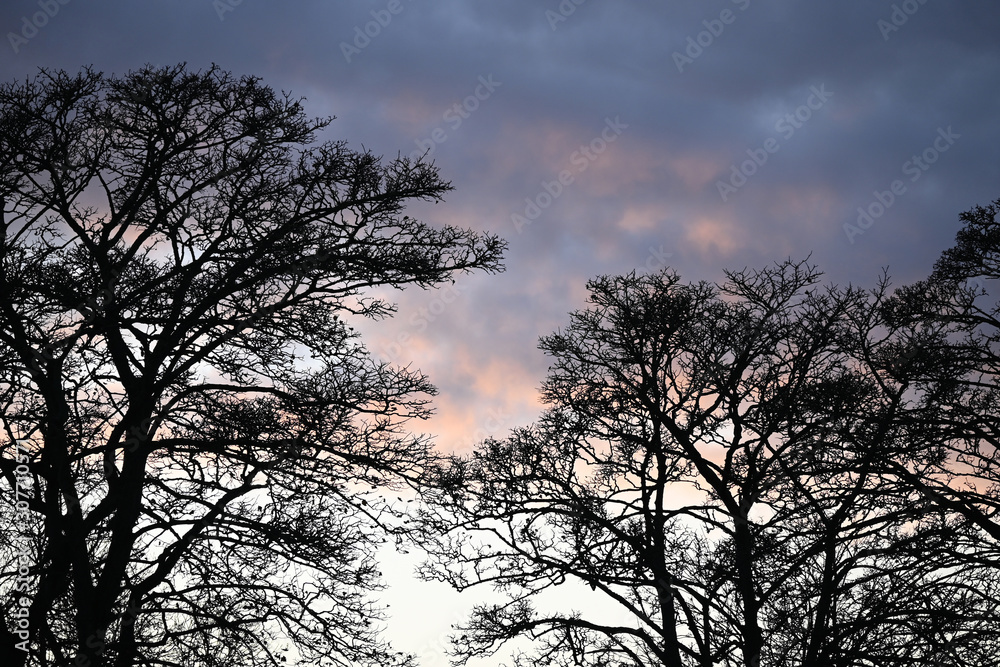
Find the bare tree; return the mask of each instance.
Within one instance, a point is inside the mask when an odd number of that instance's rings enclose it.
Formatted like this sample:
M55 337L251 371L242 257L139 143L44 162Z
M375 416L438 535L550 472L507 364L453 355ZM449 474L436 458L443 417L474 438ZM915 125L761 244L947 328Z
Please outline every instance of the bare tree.
M925 345L898 370L912 381L924 383L928 388L908 417L913 424L926 423L925 410L945 409L946 417L930 425L949 436L942 439L942 454L936 463L919 474L895 464L889 471L920 490L946 510L958 514L983 533L995 559L1000 554L1000 474L997 470L1000 441L1000 301L996 290L1000 269L1000 198L987 207L977 206L959 216L966 226L957 234L956 244L941 255L928 279L899 289L884 305L887 320L897 327L919 333L936 332L936 345Z
M4 410L2 523L6 538L0 546L4 664L101 666L258 665L300 664L381 665L410 662L379 640L380 609L371 598L380 585L373 550L399 527L374 489L410 483L425 466L429 444L403 430L406 420L426 416L432 387L421 374L373 361L348 323L350 317L380 318L393 313L393 304L365 295L374 286L429 288L469 270L500 271L502 240L453 227L434 228L401 213L407 201L438 201L450 188L431 165L402 158L387 161L339 142L316 143L315 135L333 119L306 119L300 101L215 68L197 73L178 66L111 76L43 71L34 79L0 88L0 202L4 214L0 247L0 400Z
M880 291L816 287L821 275L806 263L788 262L764 270L728 272L725 285L682 284L675 272L600 278L589 283L591 308L573 314L568 329L543 339L540 347L554 359L541 394L549 408L538 423L503 440L487 440L468 457L456 456L437 471L434 489L426 489L421 543L430 555L421 576L449 582L459 590L488 583L509 596L505 603L480 605L455 639L455 654L460 663L523 635L536 640L534 655L519 655L517 664L594 665L980 665L997 643L996 571L960 557L968 532L915 490L881 475L890 444L924 433L899 417L905 390L883 392L890 351L902 344L879 320ZM552 604L552 597L574 580L593 591L590 613ZM908 454L914 466L928 446Z

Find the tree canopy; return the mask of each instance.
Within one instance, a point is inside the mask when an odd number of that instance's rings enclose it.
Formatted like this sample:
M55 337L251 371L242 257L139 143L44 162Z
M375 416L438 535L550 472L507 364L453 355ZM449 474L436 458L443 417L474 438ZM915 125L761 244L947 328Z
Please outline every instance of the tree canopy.
M504 242L492 235L420 222L402 213L408 201L439 201L450 188L431 164L402 157L387 161L336 141L317 143L316 136L332 119L307 119L300 101L275 92L255 78L175 66L107 76L87 68L78 74L44 70L32 80L0 86L0 402L4 412L2 526L0 587L5 623L0 631L0 653L5 664L112 666L335 664L382 665L409 662L379 639L375 547L397 529L392 510L371 490L412 483L426 465L428 441L406 433L405 422L426 416L433 388L421 373L374 361L349 323L352 317L382 318L395 306L368 293L376 286L431 288L467 271L499 271Z
M568 328L543 338L539 346L553 360L541 394L548 408L538 422L443 462L423 497L421 544L430 553L421 575L463 589L488 584L505 594L506 602L479 605L455 638L455 656L461 663L524 636L533 639L534 652L517 656L517 665L990 665L1000 650L1000 573L996 538L997 480L997 309L983 306L984 282L969 286L970 277L997 278L998 204L967 213L957 246L944 254L928 281L892 293L886 276L871 290L822 286L819 271L806 261L728 272L724 284L684 284L674 271L597 278L589 283L590 307L572 314ZM551 602L575 581L591 591L587 612Z
M546 408L536 422L447 457L409 427L429 414L434 388L422 373L375 360L351 325L359 318L382 319L396 311L374 288L433 288L469 271L500 272L505 243L495 235L425 223L403 214L409 202L439 202L451 187L430 163L401 156L389 160L317 137L334 119L307 119L301 101L215 67L194 72L182 65L113 75L51 71L0 87L0 399L4 414L0 445L0 530L11 539L0 542L0 662L18 667L149 667L255 665L413 665L381 638L377 547L387 540L415 541L428 555L418 575L463 589L493 586L502 601L478 604L452 640L458 665L528 639L515 664L567 667L991 666L1000 652L1000 313L1000 200L963 213L963 228L926 279L894 290L886 273L869 289L828 284L810 259L728 271L721 282L685 283L675 270L598 277L588 282L589 304L539 345L552 362L540 391ZM386 490L418 493L417 510L406 512L385 499Z

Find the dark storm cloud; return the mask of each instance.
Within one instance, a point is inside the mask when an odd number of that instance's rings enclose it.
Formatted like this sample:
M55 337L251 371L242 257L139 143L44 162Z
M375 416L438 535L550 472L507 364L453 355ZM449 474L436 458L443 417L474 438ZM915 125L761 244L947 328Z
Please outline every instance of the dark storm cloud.
M16 0L0 8L0 27L6 34L0 72L4 79L24 78L43 66L75 70L86 63L108 72L187 61L192 69L217 64L236 73L260 75L270 86L306 96L309 114L339 116L323 137L342 138L388 157L426 150L456 188L444 205L413 208L425 220L497 231L511 240L506 275L466 277L467 288L446 304L436 292L395 294L401 309L394 320L367 327L374 352L392 348L394 362L416 361L441 387L440 416L430 427L447 447L468 442L466 430L491 409L502 408L517 422L531 419L545 361L535 348L537 338L565 322L567 311L584 306L584 280L599 273L655 269L667 261L687 279L720 279L723 267L761 264L810 254L833 281L870 284L884 264L902 281L921 277L958 229L957 213L998 196L1000 181L1000 46L996 41L1000 12L995 3L930 0L795 3L758 0L699 2L502 1L480 2L396 0L272 3L259 1L39 2ZM906 189L859 235L844 231L898 180ZM913 181L905 165L932 148L941 131L958 137ZM623 128L613 141L600 141L614 119ZM47 6L50 14L39 27L31 21ZM420 313L435 303L433 319Z

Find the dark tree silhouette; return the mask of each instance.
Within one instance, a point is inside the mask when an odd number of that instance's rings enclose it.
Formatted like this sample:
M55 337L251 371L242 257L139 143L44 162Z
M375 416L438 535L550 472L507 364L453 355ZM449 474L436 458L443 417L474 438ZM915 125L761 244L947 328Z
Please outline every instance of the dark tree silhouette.
M921 351L899 369L909 379L927 384L928 389L908 417L915 425L927 421L923 410L945 409L946 417L927 425L951 436L942 440L942 454L938 461L918 473L897 464L888 466L887 472L918 488L947 511L956 513L984 534L991 558L1000 559L1000 458L1000 301L996 283L1000 280L1000 199L985 207L977 206L959 216L965 224L956 237L956 244L941 255L928 279L899 289L884 305L887 320L897 327L920 333L935 332L935 344L917 348Z
M907 384L893 378L906 339L879 318L886 291L816 287L821 275L808 264L788 262L765 270L728 272L725 285L682 284L675 273L600 278L589 283L591 308L573 314L567 330L542 339L540 347L554 359L541 395L550 408L536 425L481 444L470 456L456 456L438 469L421 513L421 545L430 555L420 574L463 588L489 583L510 596L504 603L479 605L455 640L456 657L463 662L520 636L533 637L537 652L517 657L518 664L593 665L987 665L997 649L1000 583L992 566L969 556L975 533L907 484L881 474L891 456L916 470L935 454L930 406L919 423L904 419ZM600 613L584 615L557 601L570 582L589 594Z
M410 662L379 640L375 547L399 528L390 508L373 489L409 484L425 466L428 442L403 431L404 421L426 415L432 387L421 374L373 361L344 317L386 317L394 306L365 294L374 286L429 288L469 270L500 271L502 240L453 227L435 228L401 214L407 201L437 201L450 189L431 164L400 158L387 162L338 142L316 143L316 135L332 119L306 119L301 104L249 77L239 79L217 68L197 73L178 66L107 76L87 69L76 75L44 71L34 79L0 88L0 400L4 412L2 513L0 589L5 619L0 636L3 665L22 665L19 629L28 626L29 665L146 666L323 664L382 665Z

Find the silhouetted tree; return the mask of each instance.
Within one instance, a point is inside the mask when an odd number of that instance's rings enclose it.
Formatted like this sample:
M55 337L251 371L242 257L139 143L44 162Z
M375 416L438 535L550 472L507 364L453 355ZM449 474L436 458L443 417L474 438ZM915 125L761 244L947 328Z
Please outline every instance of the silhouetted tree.
M591 308L573 314L567 330L542 339L540 347L554 359L541 395L549 408L538 423L503 440L487 440L469 456L455 456L437 470L420 517L422 546L431 555L420 573L462 589L487 583L510 595L505 603L479 605L455 641L456 657L463 662L523 635L537 640L535 655L517 657L518 664L593 665L983 665L996 647L999 590L995 569L966 558L962 545L975 536L913 488L883 475L885 457L906 455L911 468L934 452L927 444L910 451L902 445L909 437L931 438L926 426L899 419L906 387L884 390L894 353L904 343L878 318L886 287L873 291L815 286L821 275L808 264L787 262L765 270L728 272L725 285L682 284L675 273L600 278L589 283ZM587 615L553 599L572 580L593 590Z
M470 270L499 271L503 243L495 237L453 227L434 228L400 213L408 200L438 201L449 188L430 164L399 158L387 162L338 142L316 143L315 135L332 119L308 120L299 101L215 68L197 73L178 66L111 76L43 71L34 79L0 88L0 401L4 411L2 513L4 539L0 547L4 664L20 665L19 604L27 597L28 664L65 666L276 665L299 660L307 664L382 665L409 662L378 639L379 608L370 596L380 586L373 551L397 526L390 509L372 489L409 483L424 467L428 443L402 430L405 420L426 415L431 386L421 374L373 361L343 316L379 318L392 313L393 305L365 294L372 286L434 286Z
M914 423L927 422L923 411L944 408L947 417L930 424L948 437L942 439L942 452L938 462L917 473L897 464L887 470L919 489L946 510L957 514L984 534L993 558L1000 558L1000 459L997 452L1000 447L1000 300L996 289L1000 271L1000 199L985 207L977 206L959 216L965 224L956 237L956 244L941 255L928 279L897 290L884 307L888 321L897 327L926 332L937 331L936 345L919 347L919 354L902 365L900 372L929 386L908 418Z

